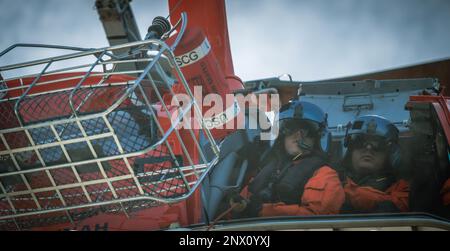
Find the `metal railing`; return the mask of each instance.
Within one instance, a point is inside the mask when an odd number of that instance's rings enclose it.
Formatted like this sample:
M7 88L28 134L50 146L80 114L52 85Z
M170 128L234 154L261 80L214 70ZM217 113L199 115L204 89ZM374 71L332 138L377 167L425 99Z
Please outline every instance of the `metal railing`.
M1 79L0 100L0 221L20 229L30 227L28 216L38 217L56 214L65 221L74 222L82 217L80 212L92 214L92 210L105 210L119 207L125 214L135 206L137 201L149 201L164 203L180 202L192 195L210 169L217 161L219 149L205 125L201 130L177 129L185 115L190 112L196 112L199 124L203 125L201 110L196 103L187 83L175 61L172 48L160 40L147 40L98 49L77 49L81 52L0 67L0 73L30 67L42 66L42 70L37 74ZM171 88L173 84L182 84L191 100L184 110L166 105L163 96L176 97ZM54 63L89 56L95 59L93 63L50 70ZM211 161L207 160L198 140L199 133L203 133L215 154ZM146 63L142 70L122 72L116 72L117 64ZM128 54L116 55L114 51L128 49ZM73 47L49 46L47 48L68 49ZM185 24L178 35L176 44L184 32ZM0 54L3 55L17 47L12 46ZM45 45L31 45L28 47L45 47ZM137 78L126 74L138 74ZM199 159L194 158L194 152L198 154Z

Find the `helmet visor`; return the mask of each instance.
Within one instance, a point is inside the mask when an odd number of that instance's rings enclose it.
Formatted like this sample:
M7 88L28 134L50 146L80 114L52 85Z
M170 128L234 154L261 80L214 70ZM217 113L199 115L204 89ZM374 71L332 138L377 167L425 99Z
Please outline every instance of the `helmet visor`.
M312 122L304 120L292 119L288 119L280 121L280 131L283 135L288 136L290 136L301 131L303 136L311 135L317 132L319 128L318 125Z
M384 137L372 135L356 134L350 135L349 148L353 150L358 149L369 149L369 148L376 152L384 152L388 151L390 144L390 143L386 141Z

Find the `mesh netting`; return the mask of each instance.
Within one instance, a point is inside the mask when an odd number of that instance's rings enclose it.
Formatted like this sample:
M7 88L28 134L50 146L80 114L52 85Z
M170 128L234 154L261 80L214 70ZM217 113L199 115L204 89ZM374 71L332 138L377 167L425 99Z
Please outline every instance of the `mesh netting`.
M24 98L19 105L19 114L25 126L33 126L23 130L17 130L19 123L18 117L14 113L14 105L17 100L1 102L1 129L14 129L13 131L3 133L1 152L0 173L22 172L17 174L0 177L5 192L0 197L0 215L9 215L57 209L55 212L22 217L14 221L8 219L4 220L1 227L7 229L23 229L78 220L103 212L112 212L136 209L157 204L139 201L77 209L73 210L58 211L58 209L94 203L144 196L159 198L175 198L185 194L190 190L189 176L195 176L192 170L183 171L183 157L174 156L164 144L147 151L161 136L153 119L151 107L144 102L139 91L134 92L112 111L101 116L94 116L76 121L70 121L75 117L68 101L70 94L69 90ZM125 92L130 85L91 88L82 88L74 93L73 104L80 118L104 111L113 105ZM140 152L138 156L123 157L125 154ZM42 171L42 167L56 167ZM100 158L107 160L93 161Z

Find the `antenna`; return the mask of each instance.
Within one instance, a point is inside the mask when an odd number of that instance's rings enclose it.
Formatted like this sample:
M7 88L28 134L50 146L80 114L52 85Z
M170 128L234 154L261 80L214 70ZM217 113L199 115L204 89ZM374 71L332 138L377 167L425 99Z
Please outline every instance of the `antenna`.
M161 16L158 16L153 19L152 24L148 29L148 32L146 36L145 35L145 40L150 39L159 39L161 38L163 34L167 33L171 28L169 21L165 18Z

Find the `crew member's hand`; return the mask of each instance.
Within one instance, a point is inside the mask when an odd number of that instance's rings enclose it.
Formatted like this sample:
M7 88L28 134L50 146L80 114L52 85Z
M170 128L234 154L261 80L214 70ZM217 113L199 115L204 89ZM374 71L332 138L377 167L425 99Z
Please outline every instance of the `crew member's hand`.
M239 213L244 211L247 207L247 201L243 197L239 195L236 195L231 197L229 203L231 208L232 206L233 208L233 212L235 212Z
M248 201L248 210L247 208L248 217L258 217L261 210L262 210L263 202L261 198L257 196L252 196L250 199L249 203Z

